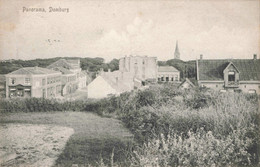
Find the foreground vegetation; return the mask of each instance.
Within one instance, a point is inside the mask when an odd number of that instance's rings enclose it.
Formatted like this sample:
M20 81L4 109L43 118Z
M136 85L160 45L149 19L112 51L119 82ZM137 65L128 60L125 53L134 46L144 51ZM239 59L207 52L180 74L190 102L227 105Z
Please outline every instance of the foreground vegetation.
M94 112L102 116L107 116L116 118L122 121L127 128L133 133L138 146L130 147L124 147L128 153L125 157L125 165L134 166L259 166L259 126L258 97L255 95L250 95L239 93L223 93L206 90L189 90L185 91L177 89L174 85L156 85L144 90L121 94L120 97L112 97L99 100L64 102L42 99L34 99L6 101L1 101L1 105L6 108L1 112L19 112L14 109L19 105L24 104L24 111L31 112L41 108L43 112L56 110L65 111L69 109L77 111ZM109 163L107 160L104 164L111 164L111 158ZM110 153L114 150L111 148Z

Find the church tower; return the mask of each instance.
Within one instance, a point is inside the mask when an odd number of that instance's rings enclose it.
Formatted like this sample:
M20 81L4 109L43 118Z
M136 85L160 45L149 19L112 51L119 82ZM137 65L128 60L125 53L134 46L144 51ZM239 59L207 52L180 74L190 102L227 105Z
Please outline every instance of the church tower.
M176 46L174 54L174 59L180 59L180 54L178 46L178 40L176 43Z

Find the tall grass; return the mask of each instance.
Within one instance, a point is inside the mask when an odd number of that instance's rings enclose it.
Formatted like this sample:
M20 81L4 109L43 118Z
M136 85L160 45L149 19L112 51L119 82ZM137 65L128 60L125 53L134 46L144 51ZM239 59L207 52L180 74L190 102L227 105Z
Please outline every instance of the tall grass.
M180 90L169 84L164 85L156 85L145 90L141 91L139 90L128 93L124 93L117 97L112 97L99 100L87 101L60 102L55 100L39 99L14 100L10 101L1 100L0 105L5 109L4 112L17 112L22 110L26 112L41 111L67 111L65 110L93 112L105 116L112 116L121 120L127 128L131 130L138 145L132 152L130 151L131 156L128 160L134 166L232 166L259 165L259 112L258 96L239 93L222 93L204 89L184 90Z
M140 144L139 149L135 150L132 161L134 165L149 166L201 166L256 165L259 161L259 126L258 99L256 95L249 95L234 93L221 93L208 90L197 90L181 91L169 85L165 85L152 88L144 91L140 91L130 94L125 102L120 101L122 109L118 113L120 118L125 124L134 134L136 139Z

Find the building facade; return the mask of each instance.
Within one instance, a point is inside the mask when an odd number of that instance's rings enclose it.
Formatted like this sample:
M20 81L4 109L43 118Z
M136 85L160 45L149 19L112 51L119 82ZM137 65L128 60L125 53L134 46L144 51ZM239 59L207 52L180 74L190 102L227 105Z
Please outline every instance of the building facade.
M39 97L48 98L61 96L61 73L56 71L38 67L25 67L12 72L6 75L5 74L6 80L6 98L21 97Z
M260 94L260 61L257 57L257 55L254 55L253 59L234 59L226 60L228 59L222 60L203 60L202 54L200 60L196 60L197 72L197 77L198 83L200 87L206 87L221 91L235 91L249 93L255 93Z
M78 59L59 59L59 60L49 65L47 68L57 71L61 72L62 74L61 79L62 77L62 95L66 95L75 92L77 89L86 87L87 79L87 75L80 67L80 60Z
M28 67L22 68L5 75L6 83L6 98L21 97L38 97L49 98L63 96L75 92L77 89L86 87L87 79L87 74L83 71L82 71L80 67L80 63L79 59L69 60L61 59L49 65L47 68L35 67Z
M111 94L117 95L124 92L129 91L136 89L144 88L147 80L156 82L158 77L163 78L162 81L168 82L175 82L180 80L180 72L173 67L168 66L166 67L159 67L158 69L157 62L157 57L137 56L130 56L128 57L124 57L119 60L119 70L111 72L112 71L105 72L101 69L96 79L93 80L88 86L88 98L99 98L108 96ZM101 90L102 85L109 91Z
M157 59L156 57L138 56L128 56L130 57L126 57L120 58L119 63L119 71L122 72L127 72L132 76L135 78L137 78L143 80L149 79L156 78L157 74Z
M180 71L179 71L175 68L171 66L159 66L158 69L157 78L159 82L179 82L180 80Z

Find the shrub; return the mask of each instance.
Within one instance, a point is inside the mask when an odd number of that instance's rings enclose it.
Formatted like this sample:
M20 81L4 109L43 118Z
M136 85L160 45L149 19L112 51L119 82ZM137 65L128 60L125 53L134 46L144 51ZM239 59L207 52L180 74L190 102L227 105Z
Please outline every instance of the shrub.
M133 152L132 161L132 165L149 166L215 166L250 165L251 163L252 155L248 153L247 149L252 142L250 138L244 136L246 131L242 130L236 130L231 133L227 136L222 138L216 138L211 131L206 132L202 127L200 130L195 133L190 131L187 138L183 139L182 136L175 133L166 137L162 134L159 138L150 140L150 141L138 148Z

